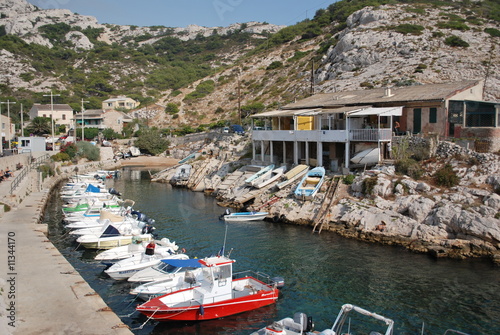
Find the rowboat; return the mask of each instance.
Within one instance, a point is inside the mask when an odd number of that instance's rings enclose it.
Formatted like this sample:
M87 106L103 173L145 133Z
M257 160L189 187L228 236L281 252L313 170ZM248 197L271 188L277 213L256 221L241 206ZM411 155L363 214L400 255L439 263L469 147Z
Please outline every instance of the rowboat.
M264 187L276 181L284 174L286 170L286 166L282 166L270 171L272 172L265 177L260 180L260 183L254 185L254 187L259 188L259 189Z
M324 180L325 174L325 169L322 167L317 167L307 172L298 185L294 193L296 198L306 200L312 200L315 196L319 190Z
M241 278L233 278L232 266L235 261L224 256L214 256L198 260L202 266L202 274L201 279L185 275L185 280L191 287L175 291L152 299L136 307L136 310L153 320L162 321L197 321L215 319L252 310L275 303L278 298L278 285L270 280L268 284L248 274Z
M293 168L289 171L284 174L281 179L283 180L278 183L277 186L278 189L282 189L300 178L309 170L309 166L305 165L301 164L303 165L298 165Z
M262 220L270 213L266 212L245 212L231 213L231 212L227 210L222 216L221 214L221 219L227 222L240 222L249 221Z
M275 164L272 164L265 167L264 167L254 174L245 180L245 184L248 186L254 186L262 182L263 179L270 175L275 166L273 165Z

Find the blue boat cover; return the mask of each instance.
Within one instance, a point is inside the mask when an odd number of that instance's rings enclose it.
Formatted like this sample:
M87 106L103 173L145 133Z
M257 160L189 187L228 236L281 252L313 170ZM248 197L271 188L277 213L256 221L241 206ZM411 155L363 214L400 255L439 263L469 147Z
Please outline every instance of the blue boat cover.
M114 226L110 225L109 225L101 235L101 237L110 237L119 236L121 235L119 231Z
M161 261L176 267L185 267L198 268L202 267L202 265L199 261L199 259L184 259L186 260L180 259L162 259Z
M91 184L89 184L86 190L86 192L100 193L101 192L100 188Z

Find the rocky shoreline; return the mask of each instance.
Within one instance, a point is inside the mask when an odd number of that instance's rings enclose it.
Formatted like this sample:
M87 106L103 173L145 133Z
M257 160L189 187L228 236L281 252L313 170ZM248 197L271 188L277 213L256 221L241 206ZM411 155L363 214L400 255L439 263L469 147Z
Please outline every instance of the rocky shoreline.
M220 138L210 143L198 142L176 147L170 150L171 158L182 159L195 151L194 157L186 162L192 167L189 177L181 181L174 178L180 163L172 166L152 176L152 182L167 182L179 187L186 187L194 191L202 191L216 198L221 206L244 210L261 210L269 212L267 219L286 223L312 226L315 232L329 231L345 237L375 243L401 246L414 252L427 253L438 258L445 257L462 259L469 258L486 258L500 265L500 160L496 153L477 153L450 142L443 141L434 144L430 158L424 161L424 173L418 180L396 173L391 163L369 170L353 172L352 183L345 183L346 176L330 174L316 197L310 201L295 199L293 193L296 183L280 190L273 186L258 190L244 185L244 180L253 173L251 159L244 157L249 140L235 136ZM461 180L455 187L438 187L432 180L433 173L445 164L449 164ZM364 190L365 179L372 180L372 187L369 193ZM418 137L412 141L422 142Z

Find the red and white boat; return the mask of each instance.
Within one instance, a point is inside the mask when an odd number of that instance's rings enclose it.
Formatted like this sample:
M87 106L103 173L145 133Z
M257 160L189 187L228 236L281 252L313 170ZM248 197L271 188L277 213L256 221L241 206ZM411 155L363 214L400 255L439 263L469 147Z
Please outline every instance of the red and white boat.
M246 276L233 280L232 265L235 261L224 256L215 256L199 260L202 268L202 274L201 279L197 279L186 272L185 281L192 285L188 288L178 290L153 299L136 307L137 310L151 319L159 321L199 321L219 318L252 310L275 303L278 298L278 280L272 281L267 277L269 284L251 276Z

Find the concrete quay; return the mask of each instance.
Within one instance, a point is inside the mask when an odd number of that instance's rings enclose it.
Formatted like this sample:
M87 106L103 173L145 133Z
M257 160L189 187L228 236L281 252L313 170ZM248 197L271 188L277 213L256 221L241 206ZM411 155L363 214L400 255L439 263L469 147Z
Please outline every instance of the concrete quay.
M11 194L9 184L12 180L0 183L0 202L14 205L0 217L0 334L58 334L127 335L132 333L120 319L59 252L46 236L46 226L40 223L42 218L46 203L52 189L59 182L74 173L74 167L60 167L61 173L42 182L36 182L37 172L30 173L16 190L16 193L22 192L22 201L16 200L21 194ZM83 166L79 165L79 173L106 168L105 164L94 163Z

